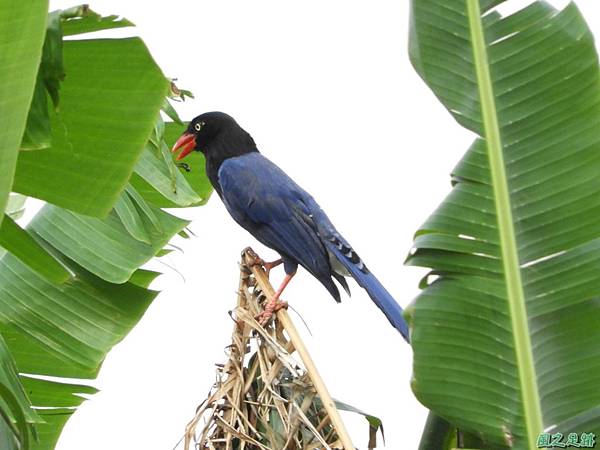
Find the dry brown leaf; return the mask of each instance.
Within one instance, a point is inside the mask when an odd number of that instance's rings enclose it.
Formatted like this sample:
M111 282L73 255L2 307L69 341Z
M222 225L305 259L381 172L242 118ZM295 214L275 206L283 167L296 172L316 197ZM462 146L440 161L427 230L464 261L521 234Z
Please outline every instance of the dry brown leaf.
M237 306L233 314L235 322L231 343L227 348L228 360L223 364L218 364L216 381L205 400L199 405L195 417L187 424L184 442L184 450L295 450L344 449L342 442L350 442L338 416L334 418L324 407L313 382L315 375L310 373L300 361L296 347L298 343L296 334L283 326L280 315L263 328L254 318L261 311L266 292L272 292L272 288L262 270L248 263L256 255L248 248L242 258ZM326 392L325 387L320 386L320 393ZM346 450L355 450L347 445Z

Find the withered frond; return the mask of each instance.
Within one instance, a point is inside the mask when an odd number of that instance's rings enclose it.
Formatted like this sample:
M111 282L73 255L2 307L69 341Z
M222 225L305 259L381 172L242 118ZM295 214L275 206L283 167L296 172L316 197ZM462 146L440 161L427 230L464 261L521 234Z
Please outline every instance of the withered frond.
M198 408L195 417L186 427L185 450L354 450L337 410L294 326L285 310L279 311L272 322L263 327L255 319L266 297L273 295L273 290L263 269L255 263L258 259L251 249L246 249L242 255L241 272L237 305L234 314L235 322L231 344L227 349L228 358L224 365L217 365L217 379L207 398Z

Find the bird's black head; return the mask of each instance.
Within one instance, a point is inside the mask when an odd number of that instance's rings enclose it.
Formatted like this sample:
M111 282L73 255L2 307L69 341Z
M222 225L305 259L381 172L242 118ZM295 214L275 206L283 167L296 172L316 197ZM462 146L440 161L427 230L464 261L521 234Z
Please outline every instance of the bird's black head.
M186 131L177 141L171 150L175 152L181 149L181 153L177 157L178 161L193 151L202 151L208 160L219 163L228 158L258 151L252 137L238 125L232 117L222 112L208 112L198 116L191 121Z

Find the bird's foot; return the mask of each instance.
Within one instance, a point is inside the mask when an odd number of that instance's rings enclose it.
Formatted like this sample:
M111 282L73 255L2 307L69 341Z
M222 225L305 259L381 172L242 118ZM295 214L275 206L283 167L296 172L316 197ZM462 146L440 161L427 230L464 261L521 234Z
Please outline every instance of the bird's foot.
M243 251L252 259L248 262L252 266L259 266L263 267L266 273L267 277L269 277L271 269L278 266L284 262L281 258L270 262L266 262L261 258L249 247Z
M284 262L281 258L270 262L268 262L262 261L262 265L266 272L267 278L269 277L271 269L278 266Z
M246 259L247 265L251 267L257 265L261 265L265 262L258 255L251 247L246 247L242 252L242 256L247 258Z
M269 321L273 315L282 309L288 309L288 302L282 301L277 298L273 298L266 303L264 311L255 316L255 319L259 322L261 326L265 326Z

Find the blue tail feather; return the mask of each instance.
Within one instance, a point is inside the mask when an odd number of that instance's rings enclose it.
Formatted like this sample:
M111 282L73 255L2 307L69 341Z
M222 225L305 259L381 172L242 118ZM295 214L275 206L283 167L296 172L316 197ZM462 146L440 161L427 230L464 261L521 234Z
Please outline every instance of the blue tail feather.
M399 331L407 342L409 342L409 332L408 325L402 316L402 308L379 281L366 267L361 260L359 265L351 260L358 257L339 235L325 242L329 251L334 254L337 258L361 287L365 289L373 301L385 315L393 326ZM347 255L352 254L352 258Z

